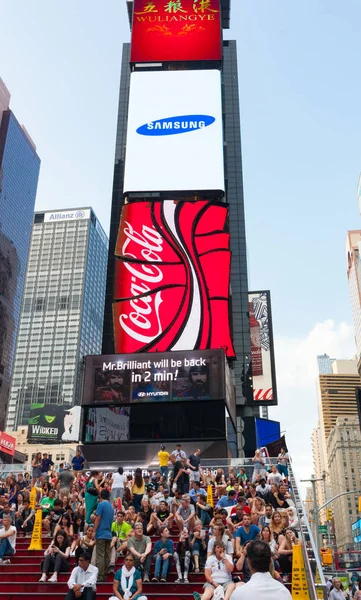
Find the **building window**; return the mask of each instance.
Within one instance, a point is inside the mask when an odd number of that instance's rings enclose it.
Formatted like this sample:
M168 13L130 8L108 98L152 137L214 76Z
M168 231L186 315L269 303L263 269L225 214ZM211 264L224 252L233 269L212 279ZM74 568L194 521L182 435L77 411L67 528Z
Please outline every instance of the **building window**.
M67 310L69 306L69 297L67 296L61 296L59 299L59 310Z

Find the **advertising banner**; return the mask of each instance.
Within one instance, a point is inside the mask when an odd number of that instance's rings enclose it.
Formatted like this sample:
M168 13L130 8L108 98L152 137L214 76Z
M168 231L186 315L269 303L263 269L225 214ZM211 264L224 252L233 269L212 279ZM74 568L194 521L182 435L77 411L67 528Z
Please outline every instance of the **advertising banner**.
M222 57L221 13L219 0L179 0L170 2L163 0L134 0L132 31L131 58L131 63L189 61L220 61Z
M167 401L208 400L226 400L225 379L225 358L222 350L198 351L144 354L89 356L85 357L85 370L82 405L93 405L128 404L144 402Z
M259 292L249 292L249 307L251 350L253 386L253 399L260 405L277 405L277 394L274 350L270 296L269 291L261 291Z
M105 407L89 408L85 421L85 442L112 442L127 441L129 438L129 418L130 412L128 408L124 407L116 407Z
M231 254L229 249L228 208L226 204L206 201L188 202L167 201L163 201L126 204L123 208L119 232L115 251L116 257L113 314L115 348L117 353L150 352L160 352L178 350L222 348L229 359L235 356L230 330L229 307L230 273Z
M224 173L222 110L221 91L221 74L219 70L171 71L135 72L131 74L126 152L124 181L124 194L139 193L140 196L147 192L183 192L212 191L223 192L225 188Z
M272 443L279 439L281 437L280 430L280 423L276 421L265 419L255 418L256 438L256 445L258 449Z
M33 443L52 443L54 444L66 442L77 442L80 438L81 406L67 407L63 405L41 404L32 404L30 407L30 414L28 430L28 442Z
M0 451L10 455L14 457L16 442L16 438L15 438L4 432L0 432Z

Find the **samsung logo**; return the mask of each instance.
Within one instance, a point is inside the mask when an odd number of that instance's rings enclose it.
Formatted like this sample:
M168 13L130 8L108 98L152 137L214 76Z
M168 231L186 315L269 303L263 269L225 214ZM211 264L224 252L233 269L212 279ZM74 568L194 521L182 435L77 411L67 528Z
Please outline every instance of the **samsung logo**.
M215 118L208 115L186 115L184 116L179 116L157 120L141 126L136 131L139 135L154 136L173 135L203 129L207 127L215 122Z

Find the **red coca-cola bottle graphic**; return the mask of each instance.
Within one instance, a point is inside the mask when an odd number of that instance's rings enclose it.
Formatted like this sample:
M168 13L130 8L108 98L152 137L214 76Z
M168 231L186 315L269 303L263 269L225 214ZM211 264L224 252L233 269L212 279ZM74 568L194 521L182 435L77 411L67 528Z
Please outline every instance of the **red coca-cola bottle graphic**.
M250 328L251 351L252 363L252 376L259 376L263 375L262 354L261 341L260 326L255 316L254 312L253 303L249 301Z

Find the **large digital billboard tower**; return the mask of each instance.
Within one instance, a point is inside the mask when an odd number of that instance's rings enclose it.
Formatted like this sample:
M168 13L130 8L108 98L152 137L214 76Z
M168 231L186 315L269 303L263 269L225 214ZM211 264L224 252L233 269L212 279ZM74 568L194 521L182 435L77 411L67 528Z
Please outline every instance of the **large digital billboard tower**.
M236 409L232 423L239 430L243 416L258 416L258 408L254 409L250 364L251 360L246 249L241 153L236 41L222 41L222 32L229 27L230 0L183 0L175 2L137 0L127 3L132 33L132 43L123 46L113 191L103 345L103 354L182 352L221 350L227 358L228 388L235 392ZM238 437L238 453L243 451Z

